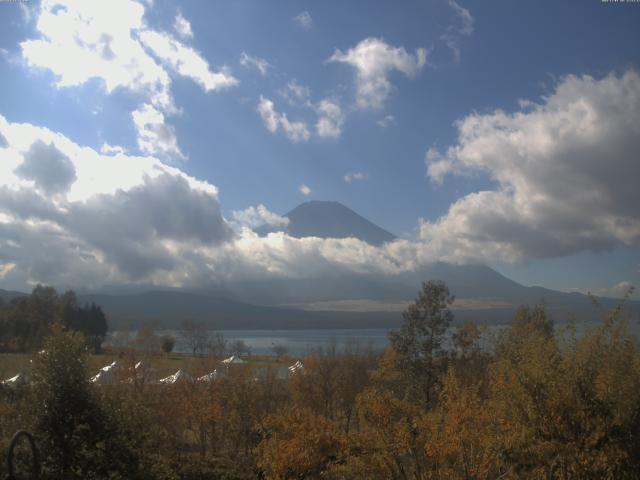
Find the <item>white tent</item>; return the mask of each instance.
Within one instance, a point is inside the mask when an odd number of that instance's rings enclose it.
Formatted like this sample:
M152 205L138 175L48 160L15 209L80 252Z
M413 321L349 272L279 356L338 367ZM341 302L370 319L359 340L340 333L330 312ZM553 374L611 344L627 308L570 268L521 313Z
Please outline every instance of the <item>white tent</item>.
M193 381L192 375L181 369L169 376L158 381L164 384L175 384L185 382L189 382Z
M292 365L288 367L289 373L290 374L301 373L304 371L304 367L301 361L298 360Z
M213 381L218 377L218 373L217 370L213 370L213 371L207 374L197 378L197 381L200 382L209 383Z
M102 385L112 383L116 380L116 374L120 369L120 365L117 361L113 361L112 363L106 366L101 368L95 376L91 378L91 382Z
M232 356L222 361L222 363L227 365L232 364L242 364L247 363L239 357L235 355L232 355Z
M27 379L25 375L21 373L18 373L18 374L1 382L3 386L11 387L15 387L19 385L22 385L27 383Z

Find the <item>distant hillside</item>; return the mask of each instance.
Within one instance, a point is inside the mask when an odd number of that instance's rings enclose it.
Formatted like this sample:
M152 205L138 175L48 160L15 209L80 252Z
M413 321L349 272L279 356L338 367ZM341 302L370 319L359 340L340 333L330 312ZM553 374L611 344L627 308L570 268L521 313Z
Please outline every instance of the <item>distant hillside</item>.
M285 232L296 238L310 237L331 238L341 238L354 237L373 245L378 246L394 240L396 236L366 219L339 202L327 201L310 201L302 204L290 211L284 216L290 220ZM255 230L258 234L265 235L273 230L264 225Z
M15 291L6 290L0 289L0 303L5 302L3 303L8 303L15 298L16 298L27 295L26 293Z
M369 328L396 326L400 320L400 315L377 312L373 314L333 312L306 312L301 310L254 305L218 296L179 291L152 291L143 293L127 295L86 294L78 296L81 303L95 303L101 306L108 316L112 329L139 327L144 321L157 320L162 328L179 328L184 320L194 320L203 321L214 329L252 329Z
M224 297L218 294L177 291L152 291L127 295L83 294L78 296L80 303L95 303L103 308L109 319L111 329L138 328L145 322L157 319L160 328L179 329L184 320L199 320L216 329L323 329L397 327L402 321L400 309L389 309L388 305L406 304L415 298L422 280L433 278L423 271L424 276L412 278L405 276L402 284L399 277L383 279L364 276L299 281L285 280L244 286L243 298L257 300L285 300L282 305L259 305ZM461 301L453 307L456 322L471 320L484 324L499 324L508 322L519 305L544 303L553 319L562 323L572 316L579 321L601 320L605 312L619 304L615 299L599 299L600 308L596 308L586 296L574 293L570 294L534 287L524 287L501 276L487 267L465 267L442 264L436 267L439 278L447 279L451 290ZM26 294L0 290L0 298L14 298ZM359 305L379 305L380 309L357 310L352 306ZM472 275L477 275L476 280L484 282L483 289L474 290ZM640 302L629 302L636 319L640 310ZM503 284L493 282L493 286L504 293L492 289L487 280L493 276ZM268 292L260 292L259 285L270 288ZM335 308L346 304L349 308Z

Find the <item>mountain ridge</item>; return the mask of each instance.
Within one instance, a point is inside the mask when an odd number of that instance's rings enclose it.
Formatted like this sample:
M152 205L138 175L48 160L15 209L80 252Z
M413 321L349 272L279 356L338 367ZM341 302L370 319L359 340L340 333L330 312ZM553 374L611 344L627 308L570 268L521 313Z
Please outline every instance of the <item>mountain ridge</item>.
M565 319L572 315L579 319L595 319L601 312L596 314L592 300L582 294L560 292L537 286L523 286L485 265L460 265L434 261L417 269L396 274L373 274L347 273L299 278L278 278L232 281L214 287L186 290L138 286L126 293L107 293L108 289L98 292L79 292L78 297L81 303L95 303L101 306L112 320L112 327L135 326L156 318L165 326L178 327L183 320L192 319L205 321L213 328L240 329L370 328L376 326L397 326L402 319L396 305L415 298L423 281L435 279L444 281L460 301L452 307L458 321L473 320L482 323L503 323L509 320L519 306L543 303L554 318ZM301 237L313 235L324 238L356 237L371 244L382 244L396 238L393 234L379 227L341 203L315 200L301 204L285 215L290 219L289 235ZM25 293L0 289L0 300L8 301ZM601 297L601 309L614 308L620 301ZM356 311L353 306L360 304L375 309ZM640 310L640 301L628 302L636 311Z
M261 226L255 229L258 234L263 236L274 231L284 230L289 235L296 238L310 237L329 238L346 238L353 237L375 246L380 246L397 238L395 235L370 221L340 202L313 200L300 204L282 216L289 219L288 225L283 229L275 229L266 225Z

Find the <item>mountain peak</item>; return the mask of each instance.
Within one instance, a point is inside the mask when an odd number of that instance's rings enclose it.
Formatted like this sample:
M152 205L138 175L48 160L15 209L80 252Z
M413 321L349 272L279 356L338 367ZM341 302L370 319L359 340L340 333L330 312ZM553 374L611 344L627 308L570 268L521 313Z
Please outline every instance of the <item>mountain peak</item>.
M394 240L396 236L371 222L340 202L314 200L302 203L283 216L289 218L289 223L285 230L287 234L297 238L309 237L332 238L341 238L354 237L372 245L378 246ZM261 227L256 230L261 236L270 233L270 229Z

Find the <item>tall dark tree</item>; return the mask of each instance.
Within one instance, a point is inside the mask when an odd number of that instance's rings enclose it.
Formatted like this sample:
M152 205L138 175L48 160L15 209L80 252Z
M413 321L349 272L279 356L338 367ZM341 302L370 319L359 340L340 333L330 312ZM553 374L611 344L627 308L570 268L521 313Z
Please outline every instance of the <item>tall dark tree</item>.
M132 478L136 468L136 460L120 441L118 430L98 402L87 379L86 360L86 346L83 336L54 327L54 332L45 342L44 351L35 358L33 372L33 381L35 400L35 431L42 454L44 478L69 479L104 478Z
M410 380L407 394L415 399L428 404L434 398L439 370L436 360L442 352L442 344L446 331L453 319L453 315L449 308L455 299L444 282L435 280L423 282L422 288L414 303L410 305L403 313L404 322L400 329L389 334L391 346L398 354L398 366L401 370Z
M89 305L80 306L75 293L70 290L60 296L58 309L61 322L66 328L83 333L95 352L98 353L105 338L108 330L107 320L105 315L101 308L93 303Z

